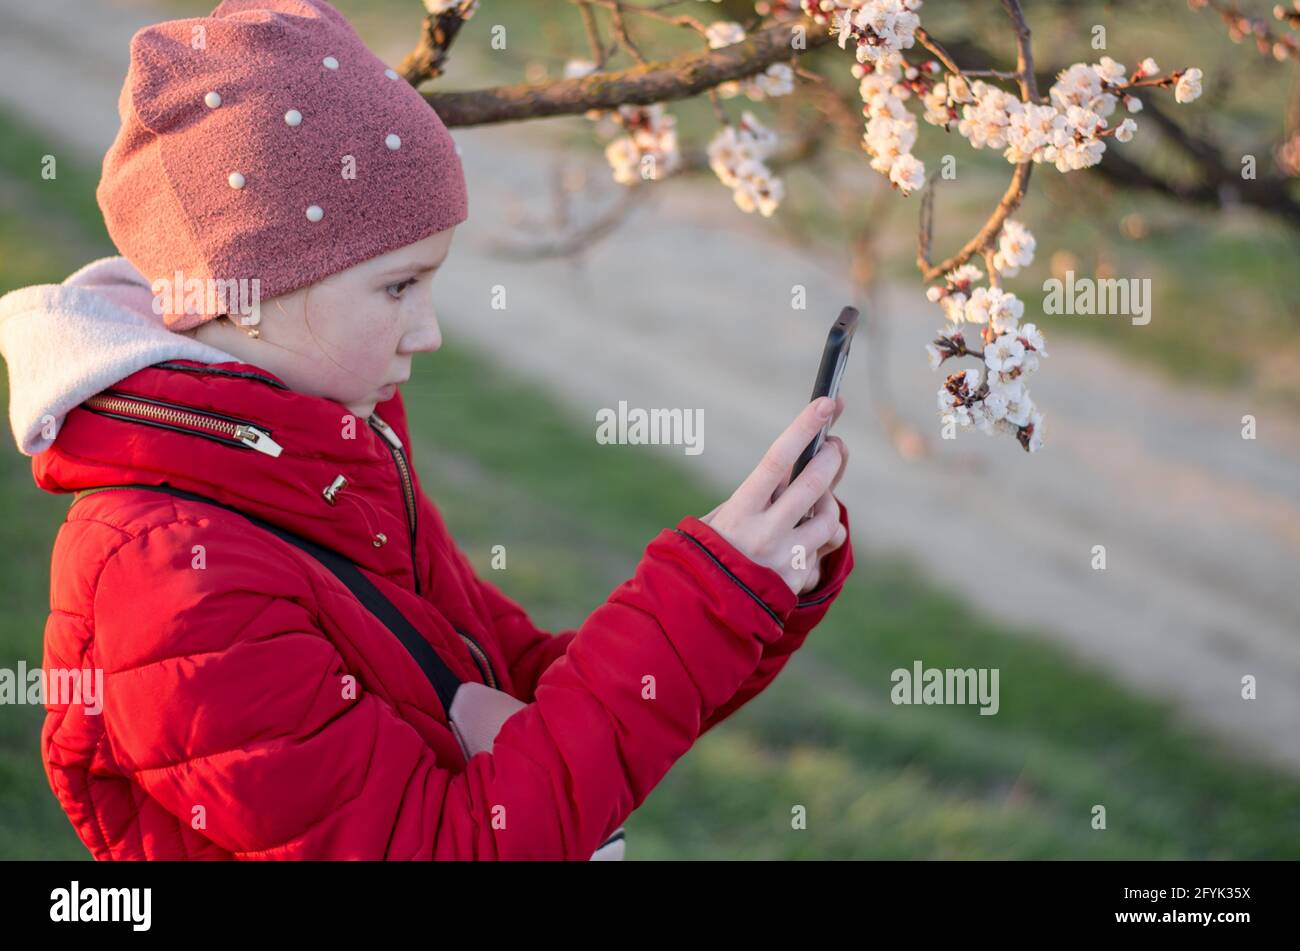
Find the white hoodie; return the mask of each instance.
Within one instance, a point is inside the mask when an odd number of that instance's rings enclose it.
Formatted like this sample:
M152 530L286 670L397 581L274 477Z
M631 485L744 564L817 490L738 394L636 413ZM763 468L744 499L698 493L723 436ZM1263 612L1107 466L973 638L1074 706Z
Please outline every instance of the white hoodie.
M0 298L0 353L7 363L10 392L9 420L20 451L32 456L52 446L68 412L87 399L142 368L174 358L207 363L231 362L237 358L186 336L169 331L153 309L154 296L150 284L126 258L120 256L97 259L69 276L62 284L36 285L15 290Z

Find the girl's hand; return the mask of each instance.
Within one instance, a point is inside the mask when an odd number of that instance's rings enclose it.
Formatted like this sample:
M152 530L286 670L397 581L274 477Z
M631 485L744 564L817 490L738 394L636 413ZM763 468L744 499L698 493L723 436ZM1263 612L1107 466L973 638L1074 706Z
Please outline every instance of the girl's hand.
M843 544L847 533L839 520L838 505L832 493L843 473L849 455L840 437L827 435L820 450L792 484L787 484L790 471L804 449L826 423L836 421L845 406L842 398L823 397L810 403L768 449L759 463L730 498L701 519L736 548L756 563L776 570L796 595L815 588L820 582L820 561ZM795 568L795 546L802 546L805 553L804 567ZM810 520L797 524L811 510Z

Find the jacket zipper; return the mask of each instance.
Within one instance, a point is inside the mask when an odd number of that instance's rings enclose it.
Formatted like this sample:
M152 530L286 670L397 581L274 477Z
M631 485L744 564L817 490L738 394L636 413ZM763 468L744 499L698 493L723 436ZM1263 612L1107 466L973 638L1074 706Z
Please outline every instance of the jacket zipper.
M401 483L409 533L413 577L416 594L421 593L416 555L417 507L413 481L408 461L400 438L392 428L375 414L369 417L370 425L383 436L388 445L396 465Z
M500 689L489 658L484 650L473 637L458 627L454 628L466 643L471 655L488 685L496 689Z
M154 424L162 427L189 431L230 444L250 448L273 457L278 457L282 452L282 447L272 439L269 431L260 428L247 421L198 411L162 401L106 391L83 401L86 408L103 415Z

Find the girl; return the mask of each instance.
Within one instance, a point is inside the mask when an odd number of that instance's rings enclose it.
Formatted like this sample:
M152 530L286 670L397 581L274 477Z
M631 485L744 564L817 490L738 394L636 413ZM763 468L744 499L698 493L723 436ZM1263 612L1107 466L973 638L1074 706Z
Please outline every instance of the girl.
M322 0L226 0L207 18L167 22L138 32L120 105L123 125L106 158L97 197L120 256L92 263L59 285L24 288L0 300L0 347L10 367L11 425L42 490L78 493L54 546L46 671L103 675L102 705L64 694L49 696L41 749L50 785L84 843L98 859L481 859L621 857L620 825L697 738L765 688L827 610L853 567L846 509L832 496L847 456L835 437L791 486L781 485L801 449L841 407L824 398L803 409L732 496L703 518L687 516L652 540L636 570L577 630L549 635L476 571L454 542L412 468L401 388L415 355L441 346L430 287L468 210L463 173L450 134L419 94L367 50L344 19Z

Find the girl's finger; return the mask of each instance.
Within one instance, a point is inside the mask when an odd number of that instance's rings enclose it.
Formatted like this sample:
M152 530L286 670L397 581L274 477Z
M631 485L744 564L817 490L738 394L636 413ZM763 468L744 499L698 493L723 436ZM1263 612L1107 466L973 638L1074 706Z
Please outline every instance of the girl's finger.
M828 557L828 556L844 544L847 539L847 529L841 524L837 524L837 527L830 540L827 541L818 552L818 559Z
M846 404L843 396L836 396L836 408L831 421L831 426L833 426L838 420L845 408Z
M831 481L839 467L838 449L834 443L825 443L817 454L795 481L787 487L767 512L766 516L778 530L787 530L796 526L799 522L816 504L822 495L829 491Z
M761 512L766 509L776 491L787 477L799 456L829 419L818 415L819 408L833 405L828 397L812 400L768 449L757 466L734 493L732 499L747 511Z
M812 517L794 530L791 540L791 545L802 545L805 552L819 552L833 537L836 530L840 525L838 504L831 493L827 492L818 499L813 510Z
M825 442L837 441L842 457L839 471L832 483L831 491L837 486L843 474L847 460L843 458L847 453L843 440L836 436L832 436L828 433ZM773 493L768 502L769 506L788 488L788 479L782 481ZM836 410L831 421L832 426L842 412L845 406L844 397L837 397ZM828 430L832 427L827 426Z
M838 485L846 469L848 458L848 450L846 445L840 437L828 437L828 441L834 440L840 453L841 459L839 468L830 486L830 491L833 491Z

